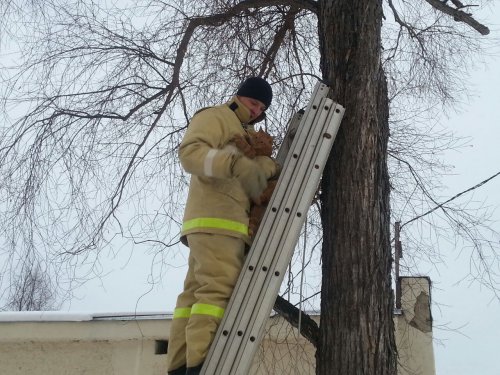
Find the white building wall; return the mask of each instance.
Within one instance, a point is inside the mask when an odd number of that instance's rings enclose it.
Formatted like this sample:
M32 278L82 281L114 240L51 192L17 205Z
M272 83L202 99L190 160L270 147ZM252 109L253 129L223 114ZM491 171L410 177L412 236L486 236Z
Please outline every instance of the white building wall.
M0 322L0 375L66 375L93 374L100 375L165 374L166 362L166 354L155 354L158 344L166 340L170 321L163 316L157 319L139 320L108 320L62 321L12 322Z
M94 315L90 314L63 314L55 312L28 312L24 313L0 313L0 375L166 375L166 348L171 316L159 313L151 313L138 316L131 314ZM430 312L430 281L426 278L402 278L402 311L395 315L396 338L399 355L398 375L435 375L432 341L432 322ZM269 319L267 330L251 370L250 375L286 374L315 375L314 349L308 341L298 335L297 331L281 318L276 316Z

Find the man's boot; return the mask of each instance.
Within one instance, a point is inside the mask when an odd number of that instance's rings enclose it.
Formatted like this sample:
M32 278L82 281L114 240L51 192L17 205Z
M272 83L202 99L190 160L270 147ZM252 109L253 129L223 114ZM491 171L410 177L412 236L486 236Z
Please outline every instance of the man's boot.
M203 364L202 362L201 364L195 367L188 367L186 373L186 375L199 375L201 371Z
M168 375L186 375L186 370L187 370L186 366L183 366L175 370L171 371L168 372Z

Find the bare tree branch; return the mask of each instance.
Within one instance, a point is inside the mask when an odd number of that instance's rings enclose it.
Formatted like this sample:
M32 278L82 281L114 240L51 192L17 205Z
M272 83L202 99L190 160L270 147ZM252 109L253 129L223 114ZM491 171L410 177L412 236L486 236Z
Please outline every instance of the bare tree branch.
M307 314L301 311L284 298L280 296L278 296L275 303L273 308L276 312L282 316L295 328L299 328L299 320L300 318L301 326L300 334L304 336L316 349L318 346L319 328L317 323ZM301 317L299 318L299 314Z
M470 26L477 31L482 35L488 35L490 32L489 28L479 22L472 17L472 14L465 12L458 8L453 8L446 4L446 1L434 0L424 0L428 3L434 8L450 16L452 16L455 21L465 23ZM464 8L464 6L461 7Z

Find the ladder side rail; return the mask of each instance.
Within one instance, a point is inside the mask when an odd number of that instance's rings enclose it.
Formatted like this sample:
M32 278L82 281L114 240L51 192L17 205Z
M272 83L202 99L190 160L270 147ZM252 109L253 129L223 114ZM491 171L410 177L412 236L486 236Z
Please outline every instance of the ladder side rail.
M259 295L254 292L237 330L243 333L242 341L250 345L256 341L257 334L251 328L262 323L269 312L262 316L262 304L267 296L273 296L278 293L285 272L286 264L288 264L300 234L300 230L307 216L305 216L319 184L321 164L325 164L333 139L324 138L324 134L330 132L329 126L332 116L331 105L333 101L329 100L323 103L327 109L322 118L318 119L318 125L312 140L307 149L307 155L304 155L300 168L297 172L297 181L289 187L289 198L284 213L288 215L284 230L280 231L281 235L273 238L266 255L264 266L267 267L267 272L260 272L258 283L255 289L262 291ZM255 316L260 314L263 318L257 324L255 321ZM321 151L325 156L319 161ZM239 347L240 353L244 353L243 347ZM271 251L278 248L278 251Z
M289 232L284 241L282 247L291 251L283 251L278 254L279 258L273 266L269 273L269 276L274 275L277 277L268 277L267 282L263 289L258 302L255 307L253 316L242 344L239 349L239 355L235 358L238 362L233 368L233 374L246 374L252 363L252 361L259 346L265 329L265 322L268 320L274 305L275 297L279 292L284 276L299 237L300 237L300 231L306 219L310 204L315 194L324 168L341 122L344 111L342 107L335 105L335 109L330 114L326 131L333 138L325 138L321 143L318 150L315 164L310 166L311 170L307 181L314 181L315 184L305 184L303 191L303 199L298 199L295 206L292 210L291 216L293 219Z

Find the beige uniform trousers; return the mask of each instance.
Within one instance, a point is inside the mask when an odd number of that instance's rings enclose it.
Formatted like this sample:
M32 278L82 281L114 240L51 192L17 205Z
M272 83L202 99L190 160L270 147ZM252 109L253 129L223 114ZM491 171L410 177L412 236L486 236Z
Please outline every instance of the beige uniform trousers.
M189 268L185 279L183 292L178 296L170 331L167 359L168 363L168 371L173 371L185 365L189 367L196 367L204 361L217 330L243 265L245 242L241 239L224 235L201 233L194 233L187 236L190 253L188 263Z

